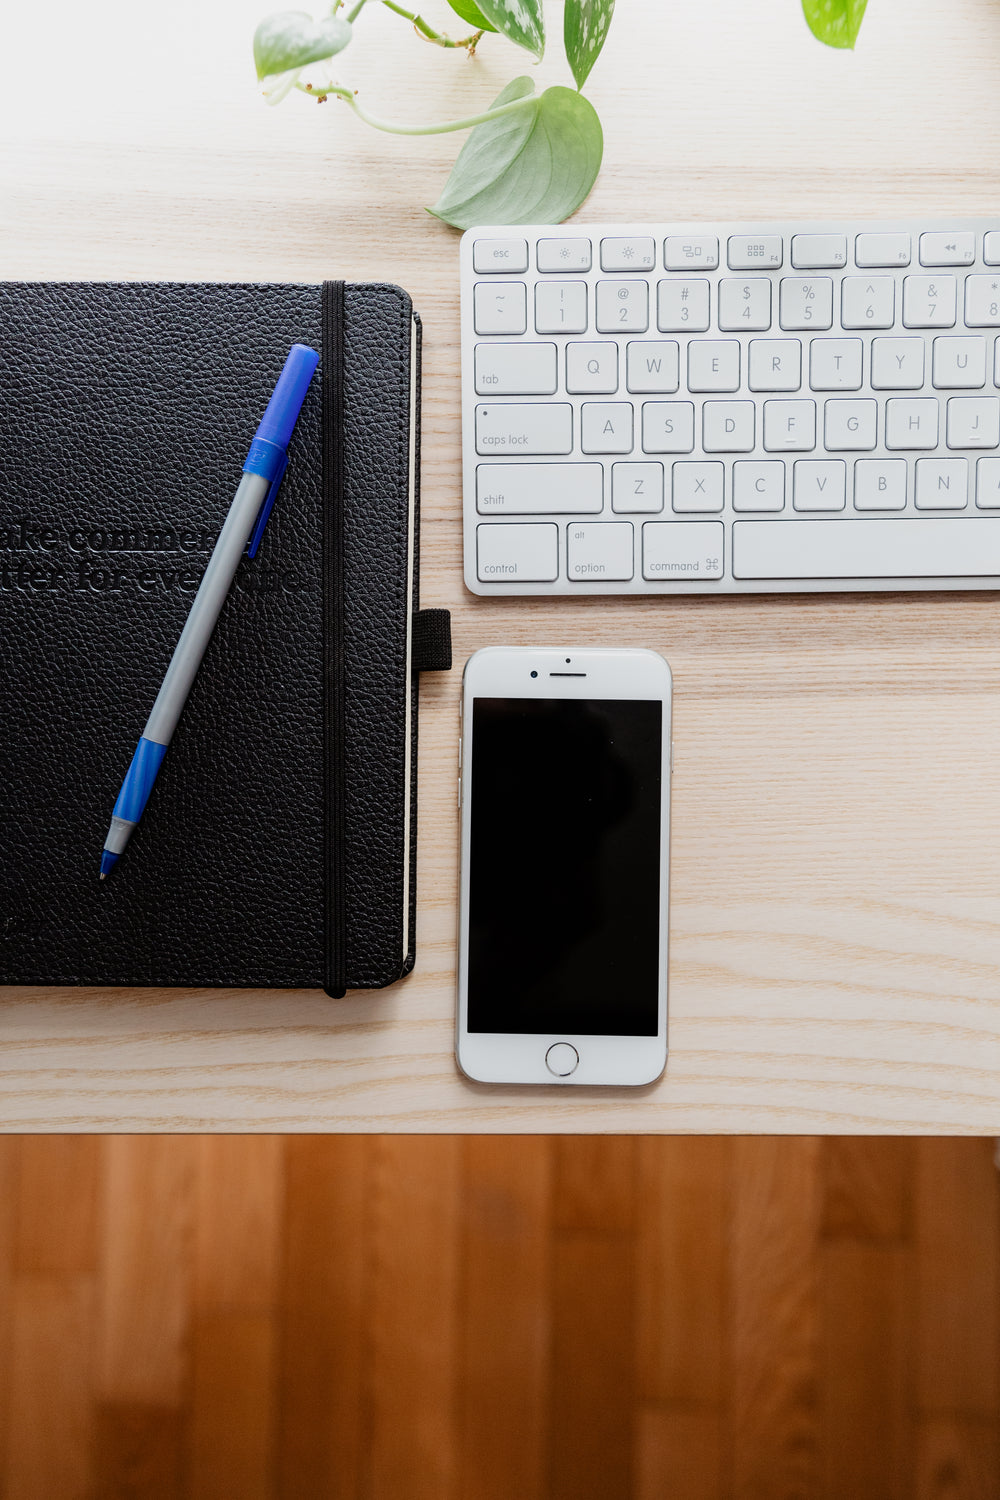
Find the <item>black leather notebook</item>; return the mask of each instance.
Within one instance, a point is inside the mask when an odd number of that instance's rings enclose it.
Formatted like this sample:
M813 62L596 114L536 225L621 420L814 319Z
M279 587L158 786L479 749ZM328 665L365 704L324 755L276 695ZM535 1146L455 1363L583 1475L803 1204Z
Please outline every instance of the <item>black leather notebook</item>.
M330 994L391 983L412 968L415 951L417 675L422 667L451 665L446 613L418 610L419 324L407 295L396 286L327 284L6 283L0 295L0 983L324 987ZM312 345L322 356L289 448L289 464L257 556L242 561L141 822L115 872L100 883L97 868L114 801L237 485L250 441L293 341Z

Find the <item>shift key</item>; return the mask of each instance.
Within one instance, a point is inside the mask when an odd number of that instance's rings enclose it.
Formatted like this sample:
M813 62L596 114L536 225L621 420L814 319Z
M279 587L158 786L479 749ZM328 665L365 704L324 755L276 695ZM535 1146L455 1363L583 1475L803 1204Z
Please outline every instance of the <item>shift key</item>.
M572 464L547 463L537 464L487 464L478 465L476 475L477 509L480 514L595 514L601 512L603 505L603 468L600 463Z
M569 454L572 450L572 407L567 403L485 403L476 407L476 446L478 454L511 454L544 455Z

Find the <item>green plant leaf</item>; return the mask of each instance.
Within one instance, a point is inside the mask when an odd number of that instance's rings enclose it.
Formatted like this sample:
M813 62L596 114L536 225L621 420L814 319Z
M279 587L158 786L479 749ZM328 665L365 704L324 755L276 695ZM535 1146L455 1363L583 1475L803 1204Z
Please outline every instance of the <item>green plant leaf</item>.
M473 0L448 0L451 9L464 21L477 29L493 32L497 29L483 14Z
M868 0L802 0L804 16L811 31L817 39L829 46L837 48L854 48Z
M476 0L479 9L494 29L541 60L544 51L545 39L542 0Z
M523 109L476 126L464 145L441 196L429 211L456 228L464 229L476 224L559 223L575 211L587 196L601 167L604 135L595 109L580 93L558 85L550 88ZM534 95L534 84L528 76L514 79L498 96L491 108Z
M581 89L603 47L610 25L616 0L565 0L564 19L564 43L567 59L578 88Z
M329 16L315 23L305 12L286 11L269 15L258 25L254 37L254 59L258 79L280 74L332 56L345 48L351 40L352 28L347 21Z

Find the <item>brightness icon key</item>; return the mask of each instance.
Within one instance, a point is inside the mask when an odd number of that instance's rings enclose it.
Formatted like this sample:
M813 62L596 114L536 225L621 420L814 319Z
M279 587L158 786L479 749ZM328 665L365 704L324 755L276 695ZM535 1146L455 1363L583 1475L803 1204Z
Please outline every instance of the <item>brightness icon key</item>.
M606 272L634 271L645 272L654 268L656 252L654 239L650 237L603 238L600 249L602 270Z
M592 250L591 241L587 238L567 238L543 238L537 242L536 257L538 271L543 274L574 272L589 272L592 266Z

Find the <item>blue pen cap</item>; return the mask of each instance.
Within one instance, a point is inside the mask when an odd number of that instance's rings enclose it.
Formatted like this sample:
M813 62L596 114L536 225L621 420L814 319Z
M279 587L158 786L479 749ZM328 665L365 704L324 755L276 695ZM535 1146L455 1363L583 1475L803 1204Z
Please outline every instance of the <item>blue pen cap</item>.
M294 344L291 348L266 410L255 435L255 440L266 441L286 450L290 440L310 382L319 362L319 356L313 349L301 344Z

